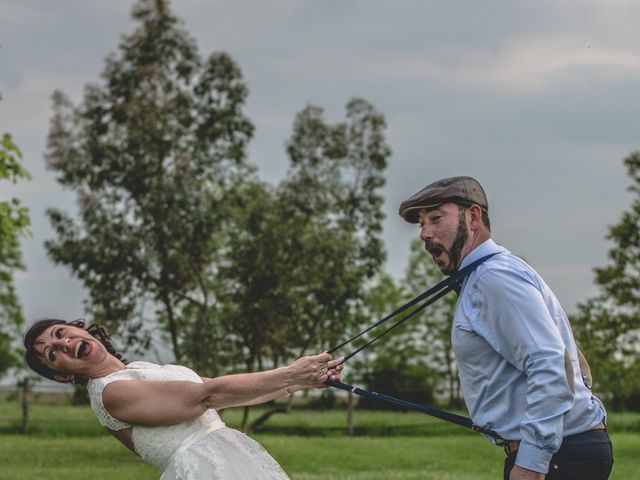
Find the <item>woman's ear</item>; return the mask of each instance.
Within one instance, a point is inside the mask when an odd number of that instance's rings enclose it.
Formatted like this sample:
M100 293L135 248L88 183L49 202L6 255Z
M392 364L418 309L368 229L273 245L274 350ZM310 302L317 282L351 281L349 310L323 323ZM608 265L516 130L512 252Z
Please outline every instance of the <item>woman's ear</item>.
M74 383L76 380L75 376L71 374L56 374L53 379L58 382L63 383Z

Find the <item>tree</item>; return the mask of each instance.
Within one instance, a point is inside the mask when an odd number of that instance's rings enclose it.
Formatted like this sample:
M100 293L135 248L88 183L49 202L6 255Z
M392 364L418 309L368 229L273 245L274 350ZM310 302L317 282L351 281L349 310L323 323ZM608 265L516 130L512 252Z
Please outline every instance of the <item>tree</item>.
M76 108L59 92L54 93L54 114L50 129L47 161L61 183L78 193L78 220L54 208L48 212L58 237L45 245L55 262L68 265L89 290L88 310L96 320L125 335L129 342L143 349L148 346L150 321L156 319L170 338L176 358L208 376L219 374L222 365L253 371L332 344L354 320L366 280L376 273L385 258L381 236L383 172L390 152L384 138L385 120L369 103L356 98L347 104L347 120L332 125L324 121L321 108L308 107L297 116L287 149L292 164L288 176L278 187L259 182L244 154L254 128L242 112L247 91L238 68L228 55L219 53L202 62L194 44L163 1L140 0L132 16L141 23L133 34L122 39L119 53L108 58L101 85L88 85L82 104Z
M0 376L6 373L8 369L19 364L19 358L12 343L20 334L20 329L23 323L21 307L15 289L13 281L13 273L17 270L24 268L21 258L20 239L28 235L28 229L30 222L28 211L17 198L12 198L8 201L0 200ZM0 180L7 180L14 183L21 179L30 179L29 173L21 166L22 155L20 150L14 143L10 134L4 133L0 145Z
M418 315L418 319L414 320L416 324L416 340L419 344L418 350L422 351L427 365L436 372L439 380L436 384L439 394L446 395L448 406L453 407L462 407L462 399L456 362L451 341L451 332L457 296L451 293L429 306L429 307ZM404 282L411 298L442 281L443 277L434 261L425 253L424 246L421 240L417 238L411 242L411 252Z
M406 399L424 403L432 402L437 396L446 397L449 407L459 407L462 401L455 359L451 343L451 331L456 299L455 294L449 294L431 305L424 311L409 319L380 340L364 356L365 361L356 367L363 370L362 381L371 389L401 396ZM411 252L408 266L401 284L397 287L392 278L385 274L369 291L368 302L372 319L381 318L442 280L442 275L429 255L425 254L423 244L418 238L411 242ZM371 332L375 334L389 327L391 323L382 326ZM403 318L402 314L390 322ZM366 407L369 402L362 402Z
M254 128L241 111L248 92L239 68L225 53L215 53L203 61L193 40L170 11L166 0L140 0L133 8L132 17L140 24L134 32L122 39L118 53L108 56L100 85L87 85L82 104L75 108L62 92L53 93L54 116L51 122L46 159L60 183L78 193L78 219L55 208L47 211L58 238L45 242L48 253L55 262L69 266L86 287L90 297L87 307L96 320L123 334L130 345L147 348L151 333L144 323L152 316L168 335L177 361L183 358L182 343L191 341L185 335L200 335L189 321L208 319L212 302L209 280L224 237L226 198L252 171L245 158L246 147Z
M232 329L230 334L244 354L245 367L250 371L310 352L317 352L335 343L357 320L358 305L362 303L366 281L379 271L385 256L381 238L382 200L379 190L384 183L383 175L389 150L384 140L384 118L365 100L355 99L347 104L347 121L332 125L325 122L320 107L308 107L297 116L288 149L291 165L287 178L276 189L260 183L248 184L231 217L238 222L230 229L233 248L228 251L228 264L219 271L224 290L216 295L229 301L227 325ZM267 418L276 408L254 422L254 428Z
M294 131L287 148L291 164L288 177L280 187L279 194L283 218L288 220L286 244L297 262L289 265L298 288L296 318L290 325L289 338L301 345L298 355L311 347L316 349L335 344L352 324L358 321L357 308L364 298L366 281L378 273L386 256L381 236L383 218L381 189L385 182L383 174L390 152L384 137L385 121L372 105L361 99L353 99L346 106L347 121L331 125L323 121L321 108L309 106L296 117Z
M619 222L609 228L608 238L614 244L608 253L610 265L595 269L595 281L601 291L598 295L579 305L579 312L570 318L579 343L590 362L594 379L594 390L605 396L612 408L640 409L640 328L637 320L640 314L640 152L635 152L623 160L632 184L628 189L636 195L629 210L624 212Z
M437 372L427 361L425 349L422 341L424 326L417 316L404 322L368 348L362 351L353 359L353 370L348 373L350 379L354 376L371 390L419 403L429 404L434 401L435 388L438 382ZM367 293L367 312L371 323L395 310L408 301L408 290L404 284L396 285L392 277L385 273L378 277ZM360 407L377 409L386 408L396 409L396 406L365 398L361 398L359 402ZM356 341L354 347L359 346L373 335L377 335L400 319L406 314L402 314L373 330L365 339Z

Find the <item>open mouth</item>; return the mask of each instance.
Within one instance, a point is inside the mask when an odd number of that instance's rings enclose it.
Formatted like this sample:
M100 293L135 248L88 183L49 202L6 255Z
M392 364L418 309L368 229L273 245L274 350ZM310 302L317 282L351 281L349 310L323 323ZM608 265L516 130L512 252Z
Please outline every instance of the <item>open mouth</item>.
M443 249L439 247L434 247L430 249L429 250L430 255L431 254L434 259L436 259L443 253Z
M74 352L76 360L77 359L83 358L89 354L91 350L90 345L88 342L84 341L81 340L76 346Z

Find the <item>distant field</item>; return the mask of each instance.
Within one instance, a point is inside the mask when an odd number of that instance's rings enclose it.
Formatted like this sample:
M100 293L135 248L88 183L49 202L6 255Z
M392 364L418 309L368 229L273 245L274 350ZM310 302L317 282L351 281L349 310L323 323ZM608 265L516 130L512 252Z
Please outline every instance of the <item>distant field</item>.
M346 480L415 480L501 479L502 452L485 441L478 434L414 413L355 411L356 436L345 436L346 412L339 410L323 412L295 409L291 414L274 416L265 427L265 432L252 435L274 455L293 480L341 479ZM125 480L159 479L159 472L145 464L106 434L87 407L35 405L32 410L33 434L25 436L15 433L19 422L19 404L12 402L0 402L0 480L56 480L62 477ZM612 480L636 479L640 467L640 414L612 414L609 421L614 444L616 461ZM241 410L227 410L223 419L231 426L238 425Z

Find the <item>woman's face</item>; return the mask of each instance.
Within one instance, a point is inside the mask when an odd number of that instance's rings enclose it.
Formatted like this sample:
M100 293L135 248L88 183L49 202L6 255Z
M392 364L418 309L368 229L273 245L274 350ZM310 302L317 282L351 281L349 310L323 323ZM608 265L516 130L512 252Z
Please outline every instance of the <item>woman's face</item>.
M78 375L91 378L92 374L96 373L109 354L101 343L84 329L64 324L56 324L46 329L35 341L34 347L42 356L42 362L49 367L60 373L59 381L70 381L74 375Z

